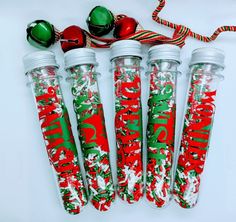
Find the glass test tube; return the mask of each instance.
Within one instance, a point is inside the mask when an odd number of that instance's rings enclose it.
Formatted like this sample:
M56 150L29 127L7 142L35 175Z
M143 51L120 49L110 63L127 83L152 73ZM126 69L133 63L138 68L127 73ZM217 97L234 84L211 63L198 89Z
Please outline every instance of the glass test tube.
M111 46L111 58L112 72L114 80L115 96L115 126L117 150L117 176L118 184L117 188L118 194L121 198L129 203L136 203L143 195L143 177L142 154L142 141L143 137L142 128L142 118L141 95L140 63L141 61L141 45L139 42L132 40L124 40L113 43Z
M190 208L196 205L198 199L201 176L204 168L207 153L209 145L215 111L215 100L218 83L223 77L221 73L224 67L224 55L222 51L214 48L201 48L193 51L190 66L190 79L186 110L185 112L183 129L180 147L177 167L174 188L174 196L177 203L184 208Z
M163 207L167 205L171 199L172 195L173 173L173 167L175 135L176 105L176 88L178 71L177 69L180 63L180 48L174 45L164 44L151 47L149 50L148 65L148 73L150 76L150 91L148 103L148 114L147 137L147 164L146 187L146 198L157 207Z
M65 55L65 65L66 70L69 75L68 79L71 84L71 89L74 99L73 101L75 114L77 119L77 126L84 159L84 163L89 191L91 201L95 208L101 211L105 211L108 210L115 197L115 192L113 184L109 155L109 147L102 104L98 86L96 68L97 64L94 50L85 48L81 48L68 51Z
M67 109L64 102L57 73L58 66L56 62L54 53L47 51L39 51L29 54L24 57L24 61L25 71L32 89L35 100L43 136L50 163L57 179L61 197L65 210L71 214L78 214L87 202L87 195L80 169L77 150L72 132Z

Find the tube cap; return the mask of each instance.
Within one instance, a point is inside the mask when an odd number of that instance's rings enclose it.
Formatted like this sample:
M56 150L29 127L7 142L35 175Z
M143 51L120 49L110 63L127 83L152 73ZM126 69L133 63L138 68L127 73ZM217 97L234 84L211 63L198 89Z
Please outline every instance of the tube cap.
M67 69L77 65L90 64L98 65L97 64L95 52L94 50L86 48L77 48L79 49L74 49L69 51L65 53L64 57L65 61L65 69Z
M169 44L164 44L160 45L157 45L150 48L148 52L148 58L149 62L151 61L163 59L174 60L178 62L179 63L181 62L180 57L180 48L178 46Z
M192 57L190 62L190 66L195 64L202 63L209 63L218 65L222 67L224 67L224 64L225 56L223 51L219 49L207 47L203 48L201 48L195 49L192 53Z
M54 52L48 51L35 51L37 52L30 53L24 56L23 59L24 67L25 69L25 73L27 73L36 68L38 68L46 66L52 66L59 67L59 66L56 61Z
M110 60L111 60L117 57L124 56L136 56L142 58L142 56L141 43L137 41L133 40L121 40L114 43L110 46L111 50Z

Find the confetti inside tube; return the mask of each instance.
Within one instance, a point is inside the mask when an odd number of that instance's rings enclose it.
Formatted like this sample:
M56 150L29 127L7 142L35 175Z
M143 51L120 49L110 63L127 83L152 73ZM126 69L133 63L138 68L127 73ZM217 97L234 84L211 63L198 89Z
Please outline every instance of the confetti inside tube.
M117 186L118 195L124 200L131 204L139 201L143 194L143 177L142 154L142 119L141 96L140 63L141 61L141 45L139 42L132 40L122 40L111 45L111 54L112 72L114 80L115 96L115 126L117 150L117 172L118 188Z
M105 124L104 114L98 87L96 68L97 64L94 51L91 49L81 48L68 51L65 55L65 64L69 77L66 79L71 82L71 91L74 97L73 104L77 119L79 137L84 158L84 164L86 172L86 175L91 201L95 208L101 211L107 211L114 200L115 196L115 192L113 184L109 155L109 147Z
M70 122L67 109L65 105L60 87L59 78L57 74L58 65L56 64L55 55L51 52L43 51L39 51L26 55L24 58L25 71L32 89L34 95L43 136L45 142L46 148L50 162L57 179L61 197L65 210L71 214L78 214L87 202L87 195L79 165L78 155L73 135L72 134Z
M195 206L198 199L201 176L204 168L206 157L209 145L215 111L215 97L219 81L223 79L221 72L224 66L224 55L222 51L214 48L200 48L193 51L192 58L190 65L190 81L183 129L177 166L174 188L174 198L179 205L184 208L190 208Z
M180 48L173 45L165 44L161 45L150 47L148 63L149 69L148 73L150 76L150 93L148 103L148 115L147 138L147 164L146 187L146 198L157 207L163 207L168 204L172 196L173 172L174 145L175 137L176 102L176 82L178 73L177 68L180 63Z

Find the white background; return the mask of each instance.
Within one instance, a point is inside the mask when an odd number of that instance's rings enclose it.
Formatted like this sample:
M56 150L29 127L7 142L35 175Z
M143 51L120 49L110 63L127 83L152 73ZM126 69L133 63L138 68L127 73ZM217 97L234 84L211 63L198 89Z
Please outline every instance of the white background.
M116 14L123 13L135 18L146 28L171 36L172 32L169 28L158 25L151 19L151 15L158 1L134 0L69 0L65 1L33 0L29 1L0 0L0 94L0 136L1 140L0 153L0 222L44 222L53 221L57 222L68 221L123 221L163 221L189 221L235 221L236 215L236 179L235 175L236 165L236 148L235 144L236 134L235 102L236 64L236 33L224 33L214 42L208 45L188 38L182 52L182 63L180 70L185 74L178 79L177 128L177 141L180 134L180 127L187 84L186 74L188 69L189 58L193 49L204 46L217 47L224 50L226 54L225 80L221 83L217 100L217 109L209 154L203 177L199 202L195 208L189 210L181 209L173 200L169 206L162 210L158 210L151 207L144 198L137 204L130 206L117 198L111 209L105 213L98 212L89 204L81 214L74 216L68 215L59 204L59 200L52 172L47 157L36 114L31 90L25 86L26 82L22 62L23 54L36 50L25 41L25 29L27 24L36 19L45 19L49 21L61 30L72 24L78 25L86 29L86 18L92 8L97 5L104 5ZM168 0L165 8L161 13L161 17L187 26L200 33L210 35L219 25L236 25L236 0L230 0L178 0L172 1ZM104 104L106 123L110 146L113 171L115 177L115 145L113 119L112 77L109 73L109 50L96 49L97 57L100 64L97 70L103 74L99 82L102 100ZM75 115L72 108L72 97L67 83L63 79L62 87L66 103L69 109L74 134L77 138ZM144 126L146 126L147 99L148 81L143 77L142 85ZM63 69L63 54L57 43L51 50L55 51L58 61L61 66L60 73L65 76ZM146 53L147 48L143 48ZM146 63L144 58L144 67Z

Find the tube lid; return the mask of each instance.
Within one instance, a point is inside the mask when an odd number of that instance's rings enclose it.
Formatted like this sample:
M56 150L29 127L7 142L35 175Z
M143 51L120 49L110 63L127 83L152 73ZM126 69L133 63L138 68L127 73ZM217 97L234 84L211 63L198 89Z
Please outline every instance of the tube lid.
M136 56L142 58L142 56L141 43L135 40L121 40L114 43L110 46L111 52L110 56L110 60L111 60L117 57L124 56Z
M219 66L224 67L224 64L225 56L223 51L219 49L207 47L203 47L205 48L201 48L195 49L192 53L192 57L190 62L190 66L195 64L202 63L208 63L215 64Z
M174 60L178 62L179 63L181 62L180 57L180 48L178 46L169 44L163 44L159 45L153 46L149 49L148 54L148 60L151 61L165 59L170 60Z
M36 68L38 68L46 66L52 66L59 67L59 66L56 61L55 55L53 52L49 51L36 51L32 53L30 53L28 54L23 57L23 62L25 70L25 73L27 73Z
M98 65L97 64L95 52L94 50L86 48L78 48L69 51L65 53L64 57L65 61L65 69L67 69L77 65L90 64Z

